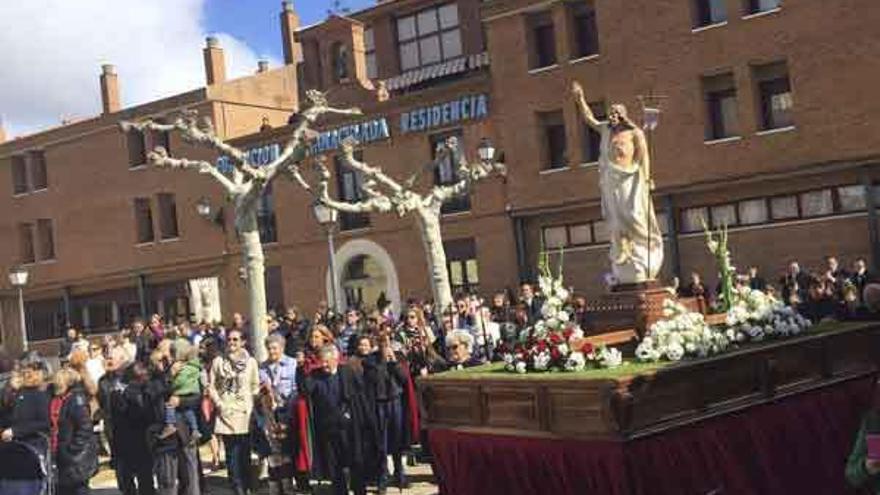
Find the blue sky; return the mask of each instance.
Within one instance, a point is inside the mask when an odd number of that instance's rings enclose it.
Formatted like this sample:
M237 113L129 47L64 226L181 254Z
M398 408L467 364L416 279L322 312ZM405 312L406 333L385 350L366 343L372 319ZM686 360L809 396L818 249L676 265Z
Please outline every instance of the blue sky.
M244 41L259 55L282 59L282 53L280 42L280 27L278 21L278 16L281 9L281 0L208 0L206 4L206 13L205 24L208 30L227 33ZM335 0L294 0L294 7L301 19L303 25L313 24L326 18L328 9L332 8ZM375 0L340 0L341 5L354 11L376 4Z

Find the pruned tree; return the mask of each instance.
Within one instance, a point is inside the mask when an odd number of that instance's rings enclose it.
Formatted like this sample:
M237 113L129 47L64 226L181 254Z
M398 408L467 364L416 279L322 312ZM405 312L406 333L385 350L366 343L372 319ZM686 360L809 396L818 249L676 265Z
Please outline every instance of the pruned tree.
M385 173L381 167L372 166L355 158L356 140L349 138L342 141L339 151L343 164L363 175L362 190L366 199L351 203L334 199L329 190L331 175L323 158L316 160L317 183L313 184L306 180L298 163L291 162L287 171L301 187L310 192L323 204L338 211L348 213L394 213L401 217L413 215L420 232L427 263L436 311L441 313L451 307L453 302L448 275L447 262L442 239L441 222L441 208L445 201L471 194L475 183L493 175L506 175L506 167L492 158L472 163L467 160L455 137L451 137L438 145L435 160L424 166L402 183ZM426 170L435 170L445 160L450 158L457 171L458 181L448 185L435 185L426 193L416 191L414 187L419 174Z
M235 225L239 238L243 260L247 275L251 331L251 347L259 361L265 360L264 340L267 334L266 307L266 295L264 275L264 255L260 239L257 216L260 200L272 182L293 163L299 163L307 154L313 132L311 125L323 114L360 115L360 109L340 109L331 107L322 93L310 90L307 94L309 106L301 112L289 139L277 158L264 166L256 166L250 162L246 152L223 141L217 134L209 117L201 117L194 111L185 111L171 123L162 123L150 119L138 122L120 122L123 132L177 132L185 142L210 149L228 158L232 165L231 175L225 174L213 163L207 161L172 157L164 147L158 147L147 154L148 163L157 167L178 170L194 170L199 173L209 175L222 186L234 208Z

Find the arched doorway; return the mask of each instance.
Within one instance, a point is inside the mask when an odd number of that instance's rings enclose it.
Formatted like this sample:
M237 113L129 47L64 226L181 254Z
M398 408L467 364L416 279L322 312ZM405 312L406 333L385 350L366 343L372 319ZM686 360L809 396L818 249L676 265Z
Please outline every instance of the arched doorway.
M348 242L338 249L336 255L336 274L339 290L337 296L337 307L341 310L351 305L360 305L364 308L373 308L381 297L391 303L393 311L399 312L401 307L398 278L396 268L387 251L375 242L364 239L356 239ZM328 269L326 280L328 301L331 297L330 284L330 274Z

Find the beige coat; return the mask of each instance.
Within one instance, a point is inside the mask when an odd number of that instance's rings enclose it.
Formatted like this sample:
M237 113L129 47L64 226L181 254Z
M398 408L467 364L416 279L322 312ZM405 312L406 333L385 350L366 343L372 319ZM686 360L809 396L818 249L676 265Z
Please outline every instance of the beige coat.
M227 435L248 434L250 429L250 420L254 405L254 399L259 391L259 379L257 362L244 351L240 351L246 355L246 362L241 370L237 371L226 355L217 356L212 363L208 392L217 409L217 419L214 432L220 435Z

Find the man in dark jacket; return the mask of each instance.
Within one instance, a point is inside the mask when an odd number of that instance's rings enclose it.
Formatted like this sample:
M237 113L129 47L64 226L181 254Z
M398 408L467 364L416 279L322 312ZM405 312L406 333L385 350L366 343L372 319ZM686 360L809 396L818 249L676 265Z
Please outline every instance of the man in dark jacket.
M105 373L99 380L97 386L97 398L104 425L104 429L110 449L111 464L116 470L117 478L119 474L119 469L115 462L117 450L117 443L115 439L116 428L114 426L114 417L111 405L113 393L123 389L123 376L125 372L126 357L124 349L116 346L105 359Z
M407 485L402 459L402 453L408 446L405 429L403 401L404 389L407 384L407 378L389 342L381 342L378 351L367 356L363 361L364 381L367 403L375 406L378 435L378 490L380 494L385 493L389 476L386 458L390 454L393 460L395 480L399 489L404 490Z
M158 485L158 495L200 495L200 472L197 448L192 441L191 431L181 415L178 416L175 434L164 438L159 438L164 426L166 403L179 410L183 408L198 408L201 397L197 396L172 397L169 381L163 369L154 369L152 378L146 385L147 406L150 412L150 425L147 429L147 441L153 457L153 469Z
M365 458L372 453L366 452L365 446L368 442L364 435L375 431L373 415L364 398L362 379L348 365L339 365L339 352L335 345L328 345L320 349L319 354L323 368L312 376L304 379L303 390L309 397L313 407L316 426L316 439L337 495L347 495L349 485L345 478L344 468L349 466L352 491L357 495L366 494L364 478Z
M125 379L120 381L120 386L115 388L111 392L109 403L114 442L115 467L118 487L123 495L152 495L156 492L153 482L153 461L147 442L147 431L153 422L153 411L148 401L149 372L146 365L141 362L137 362L127 369Z

